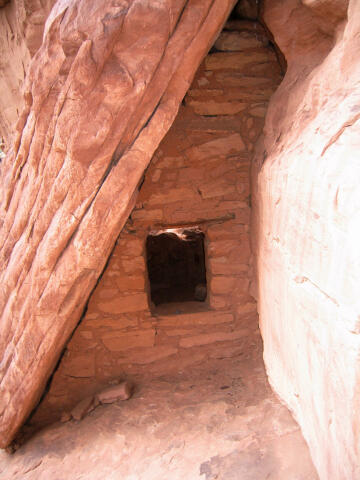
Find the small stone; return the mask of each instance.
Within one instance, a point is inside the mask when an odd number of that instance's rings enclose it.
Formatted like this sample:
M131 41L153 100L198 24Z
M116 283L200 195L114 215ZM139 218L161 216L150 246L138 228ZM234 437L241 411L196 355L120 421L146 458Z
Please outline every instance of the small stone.
M4 449L6 453L10 455L14 454L17 449L16 446L16 445L14 442L8 446Z
M108 404L113 403L120 400L122 401L127 400L131 397L133 388L129 382L125 381L117 385L107 388L100 392L96 396L97 400L102 404Z
M61 423L65 423L71 420L72 417L70 413L65 411L64 411L61 416L60 421Z
M71 415L74 420L80 421L98 405L94 399L93 395L85 398L77 404L71 412Z
M206 299L207 293L207 288L205 284L198 284L197 286L196 284L194 295L195 300L199 301L203 301Z
M199 78L197 82L199 86L204 86L209 84L209 80L205 77L200 77L202 78Z

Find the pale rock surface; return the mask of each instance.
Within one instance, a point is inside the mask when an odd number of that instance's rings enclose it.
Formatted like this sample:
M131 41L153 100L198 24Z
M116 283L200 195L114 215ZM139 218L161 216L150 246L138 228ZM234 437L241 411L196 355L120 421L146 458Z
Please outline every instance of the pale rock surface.
M0 259L2 264L0 302L2 336L0 342L0 446L6 446L37 402L64 346L80 317L86 301L102 270L120 231L135 203L137 186L157 146L175 118L179 105L189 86L199 64L221 29L234 4L234 0L149 2L134 0L123 2L68 0L56 2L46 22L43 44L32 61L25 85L25 105L16 128L17 136L8 155L2 163L1 178L3 186L1 208Z
M259 144L253 181L255 200L255 247L258 255L257 260L260 322L264 343L264 357L271 384L295 415L301 427L322 480L355 480L360 478L360 405L359 387L360 371L359 301L360 267L359 243L360 227L359 153L360 149L360 63L358 54L360 47L360 5L358 0L344 1L295 1L266 0L264 18L288 63L288 70L282 84L272 98L266 118L263 145Z

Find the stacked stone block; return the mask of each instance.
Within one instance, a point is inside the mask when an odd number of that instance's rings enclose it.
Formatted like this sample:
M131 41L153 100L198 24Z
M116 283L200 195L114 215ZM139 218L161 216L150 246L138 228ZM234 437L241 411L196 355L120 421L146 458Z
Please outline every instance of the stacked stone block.
M245 21L229 23L200 67L186 96L177 118L155 154L141 186L136 206L118 239L108 264L90 299L82 321L68 345L48 393L32 421L41 423L59 415L62 409L69 408L83 397L120 378L128 378L141 383L155 377L173 374L212 357L241 354L241 343L247 340L249 315L254 317L254 330L257 324L255 299L250 294L253 271L249 235L251 199L250 184L250 166L255 143L261 133L268 100L280 81L281 75L276 56L259 24ZM145 242L149 232L159 229L193 227L204 231L208 297L206 301L164 305L155 308L151 303L146 264Z

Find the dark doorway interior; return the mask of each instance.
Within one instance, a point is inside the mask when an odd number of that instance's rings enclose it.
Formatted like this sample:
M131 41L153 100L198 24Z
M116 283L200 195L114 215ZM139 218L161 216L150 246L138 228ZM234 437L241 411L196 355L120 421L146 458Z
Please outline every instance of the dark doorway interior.
M204 243L204 235L202 231L191 229L168 229L170 230L156 232L149 234L146 242L147 266L150 285L151 300L156 305L174 302L205 301L207 295L205 262Z

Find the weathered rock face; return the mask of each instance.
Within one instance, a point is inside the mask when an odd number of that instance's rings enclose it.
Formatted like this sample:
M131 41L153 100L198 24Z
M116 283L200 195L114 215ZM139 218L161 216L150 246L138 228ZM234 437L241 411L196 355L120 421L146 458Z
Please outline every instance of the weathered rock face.
M24 106L24 99L22 93L22 89L26 73L31 59L42 43L42 37L45 21L55 0L38 1L30 0L2 0L0 4L0 126L0 136L5 142L5 146L10 147L17 119Z
M269 1L265 3L265 19L288 62L288 71L282 84L272 98L267 116L263 147L259 146L254 184L257 212L255 219L257 231L256 237L260 322L264 343L266 367L273 387L288 404L298 420L308 443L322 480L360 479L360 434L359 359L360 349L359 310L360 258L359 253L360 197L359 184L360 110L360 64L357 52L360 46L360 10L358 1L350 1L348 10L346 1Z
M1 309L0 370L0 446L7 445L40 396L62 348L78 322L85 303L100 274L121 229L136 202L136 188L158 144L170 126L197 67L235 2L194 0L162 2L126 1L120 2L65 0L57 2L46 25L43 45L33 60L25 90L26 104L17 127L18 137L2 168L3 196L2 208L0 305ZM253 220L254 248L257 253L258 292L261 328L265 344L264 355L271 384L293 411L303 430L322 480L359 479L360 432L359 299L360 264L358 251L360 194L358 189L359 109L360 79L359 48L360 12L358 0L264 0L263 15L288 63L287 76L271 101L262 142L258 146L253 173L254 213ZM243 105L235 98L230 102L205 102L195 88L187 98L187 103L198 115L238 115ZM21 35L14 63L15 74L4 83L9 91L15 85L12 105L20 105L18 90L23 74L17 59L28 59L38 46L30 47ZM226 63L215 53L206 66L229 79L222 69L244 66L244 59L228 51ZM178 334L179 346L186 348L216 337ZM129 283L139 304L145 306L143 283L136 275ZM156 203L136 206L135 215L165 213ZM231 33L218 38L216 49L225 50L235 41ZM242 1L238 11L248 19L255 15L250 2ZM139 338L124 331L130 349L136 358ZM0 124L7 136L16 113L5 109L7 119ZM152 331L148 337L140 336L141 348L156 348ZM161 155L150 178L156 184L158 175L175 173L160 169ZM210 284L215 296L224 297L223 282ZM215 190L202 185L196 193L204 198ZM0 11L1 16L20 3L13 1ZM250 114L256 117L266 113L260 104ZM150 319L142 325L150 332L153 328ZM245 32L239 42L253 42ZM121 284L125 271L121 270L116 283ZM240 76L233 85L238 87L244 79ZM257 49L264 39L256 37ZM221 262L214 261L215 268L222 268Z
M88 296L102 270L117 237L135 202L137 185L153 153L175 117L179 105L202 58L211 45L233 6L233 1L195 1L146 2L137 0L120 2L73 0L56 2L46 24L43 44L32 62L25 88L26 105L17 126L18 135L12 150L2 165L2 182L5 187L2 200L1 261L4 267L1 277L0 308L1 314L0 367L0 446L7 445L38 399L64 345L76 325Z
M214 358L241 354L247 333L246 318L256 318L256 304L249 291L253 275L249 237L250 207L250 166L255 144L263 129L263 121L269 98L277 87L282 77L275 54L258 22L228 22L216 42L217 51L206 56L197 72L174 123L155 153L148 168L134 209L119 237L103 274L90 298L85 315L68 345L46 396L30 422L35 427L59 419L63 410L69 410L86 395L92 394L118 378L130 378L139 386L158 377L174 378L178 372L187 372L200 363L206 365ZM201 231L204 239L207 291L206 302L176 301L156 307L151 301L146 246L149 232L191 228ZM163 270L160 276L161 283L168 283ZM159 255L154 255L153 263L159 262Z

